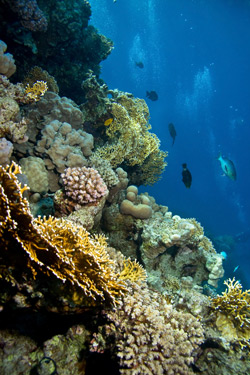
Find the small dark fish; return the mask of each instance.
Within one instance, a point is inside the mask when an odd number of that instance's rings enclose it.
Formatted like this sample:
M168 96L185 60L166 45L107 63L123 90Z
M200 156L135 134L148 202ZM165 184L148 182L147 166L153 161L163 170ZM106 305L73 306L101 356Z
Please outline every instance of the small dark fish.
M156 91L146 91L146 97L153 101L157 101L158 99L158 93L157 95Z
M174 145L175 139L177 134L174 126L173 123L169 123L168 127L169 131L170 134L173 139L172 147Z
M144 67L144 66L143 62L139 61L140 62L135 62L136 67L140 68L141 69L145 68Z
M236 169L233 162L227 158L222 156L221 153L217 158L221 165L221 167L226 176L230 178L230 179L235 181L237 176L236 171Z
M186 188L190 188L192 183L192 176L190 172L187 167L187 164L185 163L183 164L182 165L183 169L182 174L182 180L186 187Z

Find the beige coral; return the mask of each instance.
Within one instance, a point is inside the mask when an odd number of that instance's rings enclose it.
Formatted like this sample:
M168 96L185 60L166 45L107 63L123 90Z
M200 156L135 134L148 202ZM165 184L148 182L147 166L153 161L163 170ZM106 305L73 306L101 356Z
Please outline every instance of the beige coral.
M6 76L8 78L15 73L16 69L15 61L14 60L13 55L9 53L5 53L7 49L7 45L1 40L0 41L0 74L2 74Z
M31 192L41 193L45 193L47 192L49 188L48 173L45 167L44 161L40 158L38 157L28 156L30 157L20 159L19 163L22 169L22 171L26 176L28 180L28 184L30 188Z
M194 374L190 365L194 362L198 346L203 342L203 329L201 323L189 313L179 312L163 297L158 293L150 291L144 283L131 283L127 282L129 291L126 295L122 296L122 303L118 306L116 310L108 313L108 317L114 324L113 329L121 368L119 373L131 375L165 374L174 375L189 375Z
M120 208L120 212L123 214L128 215L132 215L134 218L139 219L148 219L152 214L152 209L150 205L150 202L148 198L142 194L142 195L138 197L138 190L136 186L131 185L127 188L126 199L124 199L121 203Z
M56 168L58 173L63 173L66 167L79 167L87 164L86 157L91 156L93 145L93 136L81 130L72 129L72 126L68 123L54 120L42 130L42 137L40 141L39 140L35 149L41 154L45 153L47 155L47 159L45 159L45 163L48 169L52 169Z

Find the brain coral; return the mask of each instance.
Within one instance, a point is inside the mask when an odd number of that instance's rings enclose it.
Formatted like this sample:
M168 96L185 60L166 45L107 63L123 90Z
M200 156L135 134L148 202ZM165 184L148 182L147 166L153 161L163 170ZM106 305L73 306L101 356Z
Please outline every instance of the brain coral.
M103 180L99 174L94 168L80 167L75 168L67 168L61 176L62 177L66 194L69 197L80 205L97 202L102 197L107 194L108 190L106 185Z

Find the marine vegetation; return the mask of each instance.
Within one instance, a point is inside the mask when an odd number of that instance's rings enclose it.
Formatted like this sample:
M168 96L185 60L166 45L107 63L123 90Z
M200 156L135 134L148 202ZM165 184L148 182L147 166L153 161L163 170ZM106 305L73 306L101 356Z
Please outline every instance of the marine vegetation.
M221 294L211 299L211 307L216 315L216 326L229 341L239 344L242 348L246 347L250 347L250 290L242 291L242 286L239 281L236 281L234 277L233 279L227 279L224 283L228 288Z

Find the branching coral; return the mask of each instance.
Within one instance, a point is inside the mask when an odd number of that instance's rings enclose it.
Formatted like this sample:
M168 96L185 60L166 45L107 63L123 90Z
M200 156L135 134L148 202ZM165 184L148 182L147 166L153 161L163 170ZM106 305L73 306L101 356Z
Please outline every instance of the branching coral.
M47 71L42 69L38 66L34 66L28 73L24 79L23 81L23 85L25 86L29 84L31 86L33 86L34 83L38 81L44 81L46 82L48 87L48 91L51 91L57 93L59 92L59 88L56 81Z
M200 322L190 314L176 311L173 306L166 301L160 294L150 291L144 283L128 283L129 293L122 297L122 303L118 306L116 310L112 311L107 314L112 324L106 327L105 335L114 335L117 356L121 365L120 374L139 375L157 374L188 375L193 374L191 366L195 359L196 352L198 345L202 343L203 339L203 329ZM98 342L100 336L96 335L92 343L94 351L98 350L101 340Z
M63 181L65 191L67 196L75 202L80 205L97 202L102 197L108 193L107 187L97 170L92 168L82 167L77 167L75 168L67 168L61 176Z
M96 304L103 302L108 304L113 303L125 288L122 282L117 280L117 276L113 269L112 263L106 251L106 241L103 236L93 237L82 227L77 226L66 220L50 218L46 220L41 218L35 219L31 215L28 202L23 196L26 186L22 187L18 180L17 176L21 171L17 164L13 164L6 168L0 167L1 196L0 205L0 222L1 256L7 268L15 258L21 258L23 263L31 270L34 277L41 272L47 275L53 276L75 289L78 296L82 294L85 298L79 299L89 304Z
M28 84L27 85L25 89L25 93L28 98L33 101L38 101L45 93L48 89L47 82L43 81L38 81L34 83L32 87Z
M217 327L222 333L224 337L231 341L235 341L239 343L241 347L250 346L250 290L242 291L242 286L239 281L235 281L235 278L231 279L227 279L224 283L227 287L226 291L225 291L220 295L211 299L211 307L215 312L217 317L216 322Z

